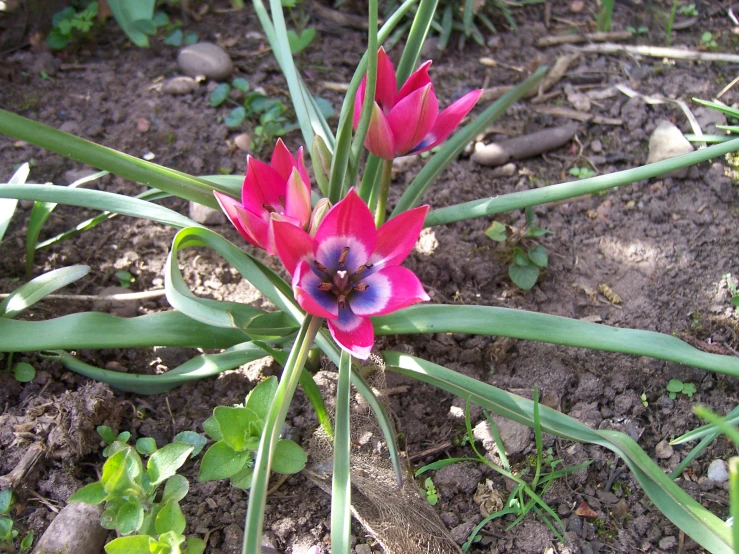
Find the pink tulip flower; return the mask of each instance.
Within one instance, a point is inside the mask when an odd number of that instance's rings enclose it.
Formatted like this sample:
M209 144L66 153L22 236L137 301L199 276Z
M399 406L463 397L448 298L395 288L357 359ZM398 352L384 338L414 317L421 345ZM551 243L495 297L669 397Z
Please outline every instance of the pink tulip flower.
M409 270L400 266L410 252L419 236L428 208L424 206L404 212L376 229L371 211L352 188L345 198L336 204L324 217L314 237L284 221L274 221L274 234L277 253L292 277L292 287L296 300L305 311L316 316L326 318L331 335L338 344L357 358L367 359L374 343L374 330L369 317L383 315L422 301L430 300L418 278Z
M250 156L247 159L247 171L242 188L241 203L226 194L214 191L215 196L226 215L242 236L251 244L266 249L270 255L276 254L271 222L279 220L284 221L306 230L311 218L311 201L310 180L304 164L302 147L298 150L297 158L292 155L280 138L276 145L269 165Z
M407 154L417 154L431 149L444 141L461 122L474 106L482 93L482 89L472 91L456 101L439 114L438 101L428 74L431 61L427 61L409 77L398 92L395 70L391 61L381 46L378 53L377 81L374 106L365 145L370 152L383 159L389 160ZM354 128L357 128L365 98L366 75L357 92L354 107Z

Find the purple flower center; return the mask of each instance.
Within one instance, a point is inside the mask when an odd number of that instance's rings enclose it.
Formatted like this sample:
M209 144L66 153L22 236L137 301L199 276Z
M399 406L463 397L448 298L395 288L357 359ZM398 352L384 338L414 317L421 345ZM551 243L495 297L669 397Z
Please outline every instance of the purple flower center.
M347 297L355 291L360 292L366 291L370 285L361 282L362 274L374 265L370 263L365 263L358 267L354 272L350 272L346 267L346 261L349 255L350 248L346 246L342 248L338 261L338 269L332 272L319 262L316 259L313 264L315 273L324 281L317 286L318 290L325 292L331 292L336 298L339 308L344 309L346 304Z

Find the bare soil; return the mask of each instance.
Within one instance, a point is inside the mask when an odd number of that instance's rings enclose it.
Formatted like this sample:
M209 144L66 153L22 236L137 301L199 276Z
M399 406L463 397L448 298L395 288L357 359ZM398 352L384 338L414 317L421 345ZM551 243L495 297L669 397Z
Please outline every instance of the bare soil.
M483 234L492 217L435 228L424 236L425 252L415 252L408 261L437 303L501 306L675 334L700 348L732 355L738 350L737 321L723 275L738 273L737 196L729 162L722 159L691 168L686 178L667 177L634 184L605 193L536 208L538 224L554 234L541 240L549 255L549 266L534 289L523 294L508 279L506 252ZM55 54L27 45L31 29L20 35L6 19L0 107L139 157L151 151L157 163L195 174L244 173L247 156L232 143L236 135L253 129L229 130L220 120L228 108L211 109L208 97L215 83L203 83L192 93L175 97L161 92L161 80L178 75L177 50L156 40L148 51L132 47L111 21L94 41ZM167 443L181 430L199 431L215 406L238 403L264 375L280 374L277 364L259 363L159 395L139 396L112 390L29 353L12 358L33 363L39 373L32 383L21 385L7 371L0 372L0 476L12 471L34 440L46 446L46 453L18 487L17 526L41 534L74 490L94 480L103 462L95 427L102 424ZM381 347L400 347L501 388L530 397L537 386L545 403L595 428L623 429L656 459L656 445L700 425L691 408L697 401L722 414L737 405L737 384L730 378L667 362L508 339L443 334L383 339ZM544 444L567 466L594 459L590 466L556 483L545 497L567 525L566 545L557 542L548 528L532 515L508 531L509 518L490 523L471 552L571 553L700 552L700 548L657 511L616 457L600 448L549 439ZM609 173L646 162L649 135L661 118L691 132L683 113L674 104L650 105L617 92L592 102L591 114L622 121L620 125L581 122L574 142L556 151L517 163L513 174L502 177L464 157L452 164L424 199L434 208L573 179L567 172L574 165ZM536 48L536 39L573 25L589 31L595 4L576 14L566 2L553 3L547 30L543 4L513 11L520 29L489 36L489 45L426 52L434 61L432 75L443 106L473 87L516 84L540 64L552 64L563 47ZM135 277L132 292L162 287L162 270L174 231L146 221L121 216L36 255L35 274L81 262L92 267L90 274L63 292L89 295L119 284L114 272L125 269ZM640 92L682 99L715 97L738 73L734 65L591 54L581 56L555 90L571 85L588 92L623 83ZM405 450L414 467L451 455L468 456L460 400L420 383L388 374L391 403ZM295 475L270 496L265 526L273 548L285 553L328 552L330 498L302 475ZM235 62L235 74L288 103L286 86L251 10L218 13L223 1L187 27L204 40L223 43ZM248 494L225 483L197 483L198 461L184 466L192 491L182 503L190 534L208 538L208 553L239 553ZM319 39L297 60L308 85L339 108L342 95L322 87L322 81L348 82L363 49L363 32L315 18ZM506 482L484 466L467 463L431 473L441 498L435 508L455 539L463 540L481 517L477 487L488 479L505 498ZM181 256L185 276L195 295L261 304L256 291L213 252L199 248ZM82 165L7 137L0 137L0 176L9 177L17 163L32 160L31 181L68 184ZM167 371L198 352L186 349L76 351L77 356L98 366L134 373ZM730 456L731 446L721 438L683 473L678 483L713 512L724 517L729 503L725 485L705 479L709 462ZM703 31L712 31L721 51L734 52L738 43L722 2L701 2L697 21L676 34L675 43L698 48ZM29 204L23 202L0 249L0 292L11 292L24 278L24 245ZM613 28L649 27L629 43L663 45L665 25L651 8L631 2L617 4ZM570 120L537 113L538 104L519 102L495 125L498 138L565 124ZM25 317L42 320L94 308L90 303L55 300L37 304ZM42 231L43 240L95 214L60 205ZM306 440L317 422L300 391L287 421ZM133 316L169 309L164 297L128 304L119 315ZM92 186L114 192L136 195L142 187L109 175ZM395 178L391 204L426 161L416 157ZM673 377L696 386L694 397L669 398L665 386ZM358 523L354 524L357 552L381 551ZM522 469L534 450L533 434L524 435L524 445L510 460ZM682 460L690 444L657 461L668 472ZM500 215L498 221L520 227L524 222L523 212ZM225 223L213 229L239 245L244 241ZM573 512L585 500L598 518L580 518ZM168 198L166 205L187 214L187 202ZM721 97L729 105L739 102L736 86ZM598 291L605 284L621 299L617 304ZM570 108L563 94L546 103ZM298 133L285 137L291 149L300 145ZM480 57L494 57L495 67L480 64ZM483 418L473 410L473 427ZM266 159L269 148L253 153ZM650 7L667 11L665 2Z

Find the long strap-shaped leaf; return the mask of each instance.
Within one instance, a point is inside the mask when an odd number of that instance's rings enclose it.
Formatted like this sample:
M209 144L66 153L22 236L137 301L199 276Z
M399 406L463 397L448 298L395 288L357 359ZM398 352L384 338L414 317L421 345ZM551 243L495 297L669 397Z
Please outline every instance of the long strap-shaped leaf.
M651 178L678 169L706 161L739 150L739 137L732 140L677 157L631 169L610 174L513 193L472 201L457 205L431 211L426 218L425 226L441 225L463 220L487 216L495 214L599 192L638 181Z
M693 539L714 554L732 554L730 529L719 519L703 507L672 481L643 451L634 441L622 433L611 431L594 431L573 418L545 406L539 406L541 428L547 433L574 441L598 444L611 450L623 458L646 493L661 512ZM465 399L497 414L531 427L534 423L534 406L531 400L515 395L433 363L397 352L384 351L383 355L389 369L430 384Z
M12 198L65 204L78 206L151 220L176 228L182 228L192 226L200 226L196 222L170 209L147 201L118 194L103 191L82 189L72 189L65 187L52 185L30 184L19 185L7 184L0 184L0 198Z
M169 311L131 318L120 318L109 314L94 312L78 313L43 321L28 321L0 318L0 352L15 352L64 349L131 348L161 346L170 346L200 348L227 348L245 341L249 337L240 330L215 327L203 324L177 311Z
M546 314L497 307L436 305L427 304L410 307L389 315L373 318L375 332L379 335L450 332L481 335L500 336L651 357L693 366L708 370L739 377L739 358L703 352L672 336L650 331L618 328Z
M4 235L10 223L10 221L17 207L17 199L11 199L13 198L0 201L0 241L2 241ZM30 171L30 167L28 163L23 163L10 178L9 183L15 185L19 184L21 185L25 183L28 177Z
M0 318L13 318L26 309L50 294L85 276L90 271L90 267L85 265L76 265L54 270L46 273L21 286L12 293L0 303Z
M75 136L4 110L0 110L0 132L54 152L120 176L198 203L217 209L220 207L212 194L213 189L221 190L219 186L196 177L149 162ZM221 192L228 193L228 189Z

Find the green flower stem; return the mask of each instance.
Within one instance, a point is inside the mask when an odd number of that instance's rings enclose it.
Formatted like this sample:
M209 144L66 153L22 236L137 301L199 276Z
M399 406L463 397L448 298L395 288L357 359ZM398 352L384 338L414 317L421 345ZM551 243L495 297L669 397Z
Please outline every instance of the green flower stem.
M377 198L377 206L375 212L375 223L378 228L384 223L388 196L392 174L393 160L383 160L382 172L379 190L379 195ZM370 197L370 205L374 202Z
M248 554L261 552L262 531L272 457L297 385L305 362L324 319L306 315L286 364L275 395L266 418L255 463L251 487L245 526L245 533L242 552Z
M351 355L342 349L339 367L337 389L333 471L332 492L331 537L332 552L341 553L350 552L351 524L351 487L350 454L351 444L350 440L351 362Z
M477 200L431 211L424 222L427 227L452 223L457 221L488 216L499 213L595 193L661 175L668 172L712 159L739 150L739 138L677 157L632 169L567 183L562 183L536 189L508 194L497 197Z
M229 194L233 194L227 187L149 162L75 136L4 110L0 110L0 132L70 158L134 181L219 210L218 204L213 194L214 189Z

